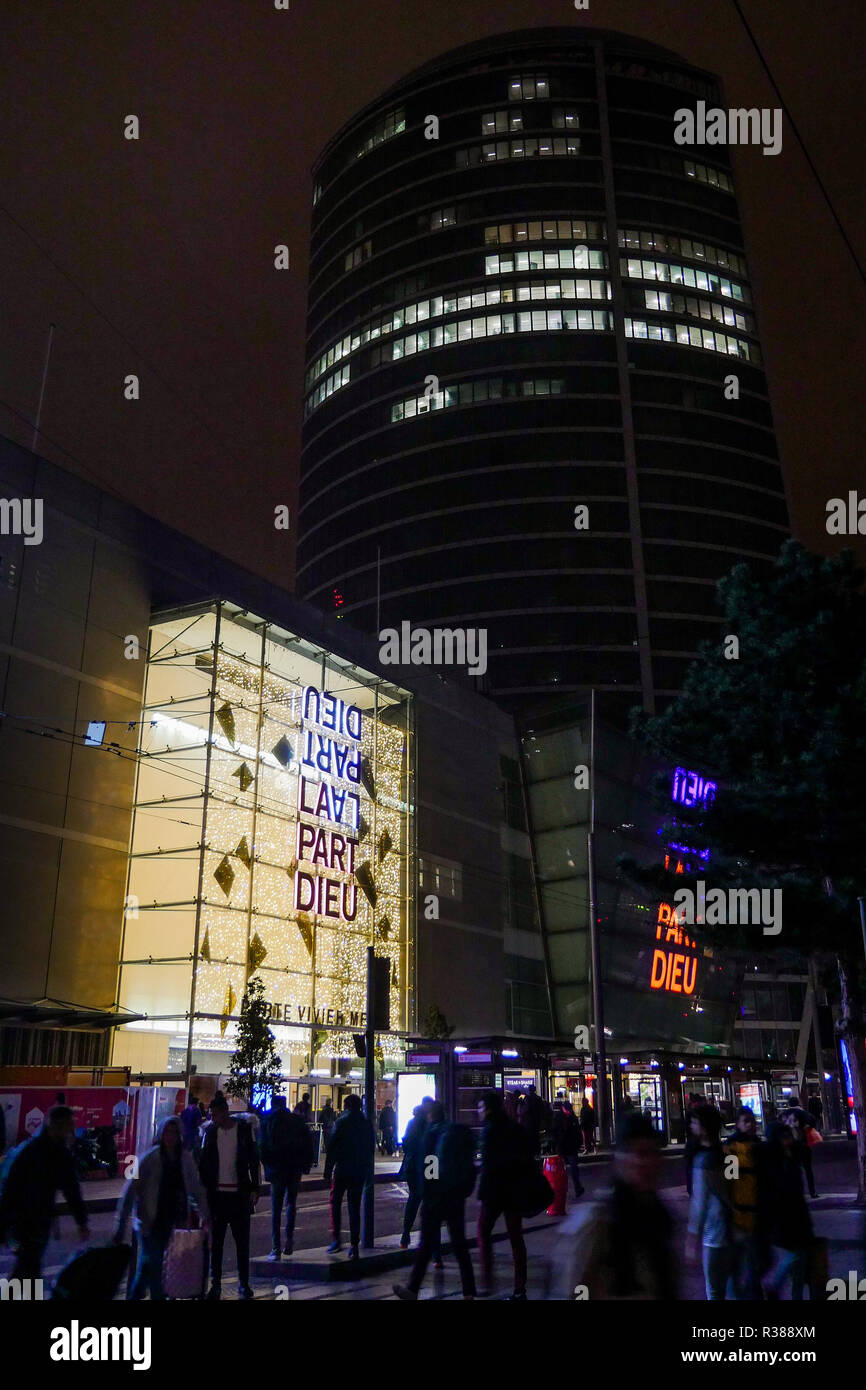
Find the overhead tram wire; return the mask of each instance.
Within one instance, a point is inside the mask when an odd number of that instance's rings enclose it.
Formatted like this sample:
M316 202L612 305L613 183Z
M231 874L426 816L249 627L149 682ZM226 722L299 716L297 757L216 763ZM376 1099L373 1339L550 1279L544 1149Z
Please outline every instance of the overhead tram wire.
M739 0L732 0L733 5L795 136L826 203L837 228L856 268L861 281L866 285L866 272L845 229L827 189L819 173L796 123L784 99L762 50L744 14Z

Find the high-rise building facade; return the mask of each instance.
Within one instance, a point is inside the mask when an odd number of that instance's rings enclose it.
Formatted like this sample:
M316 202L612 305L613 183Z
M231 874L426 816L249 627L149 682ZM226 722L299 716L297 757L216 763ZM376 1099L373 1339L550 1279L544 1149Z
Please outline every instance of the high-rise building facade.
M478 42L425 65L364 110L333 138L315 165L297 587L299 594L371 631L410 623L488 629L487 692L513 711L537 706L540 696L597 689L602 708L612 717L637 703L657 709L676 692L701 639L720 634L714 584L740 558L768 565L789 530L746 253L727 146L679 146L674 138L677 110L724 103L717 80L654 46L602 32L538 29Z

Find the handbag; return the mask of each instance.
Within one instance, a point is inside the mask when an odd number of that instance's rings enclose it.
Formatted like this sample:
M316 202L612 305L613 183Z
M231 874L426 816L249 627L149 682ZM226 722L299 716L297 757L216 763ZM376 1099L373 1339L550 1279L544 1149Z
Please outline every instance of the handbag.
M814 1127L810 1127L806 1129L806 1142L809 1147L814 1147L823 1142L823 1138L820 1132Z
M200 1229L174 1228L171 1233L164 1255L162 1281L163 1293L166 1298L180 1299L201 1298L206 1289L208 1246L207 1233Z

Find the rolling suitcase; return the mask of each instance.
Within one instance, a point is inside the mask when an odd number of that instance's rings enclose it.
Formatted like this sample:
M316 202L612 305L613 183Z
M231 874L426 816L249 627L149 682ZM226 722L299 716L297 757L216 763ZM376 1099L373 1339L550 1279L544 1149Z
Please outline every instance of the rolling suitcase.
M203 1297L206 1290L208 1266L208 1246L207 1233L199 1229L176 1228L172 1232L164 1255L162 1284L164 1297L174 1299L193 1299Z
M127 1244L112 1244L104 1247L90 1248L75 1255L59 1273L51 1297L53 1301L112 1301L128 1268L132 1247Z

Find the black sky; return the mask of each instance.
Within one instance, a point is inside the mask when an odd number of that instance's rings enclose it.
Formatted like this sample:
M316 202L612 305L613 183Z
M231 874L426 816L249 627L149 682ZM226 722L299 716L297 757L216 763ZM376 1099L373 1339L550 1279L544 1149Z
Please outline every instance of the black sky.
M295 516L312 162L323 144L352 114L412 68L457 45L513 29L562 24L618 30L661 44L721 76L731 106L778 104L730 0L590 0L590 11L575 11L570 0L364 0L292 0L288 14L268 0L77 0L5 0L2 20L0 276L0 431L30 446L50 321L56 323L38 450L277 582L291 584L294 542L272 527L274 505L288 502ZM863 461L866 292L788 125L782 153L773 159L752 148L733 151L780 447L791 490L795 530L810 546L837 549L824 526L826 499L866 485ZM742 0L743 8L862 264L866 259L863 101L866 6L855 0ZM132 371L141 377L142 400L124 402L123 377ZM123 119L133 112L142 122L139 142L123 139ZM273 269L273 246L291 246L291 271Z

